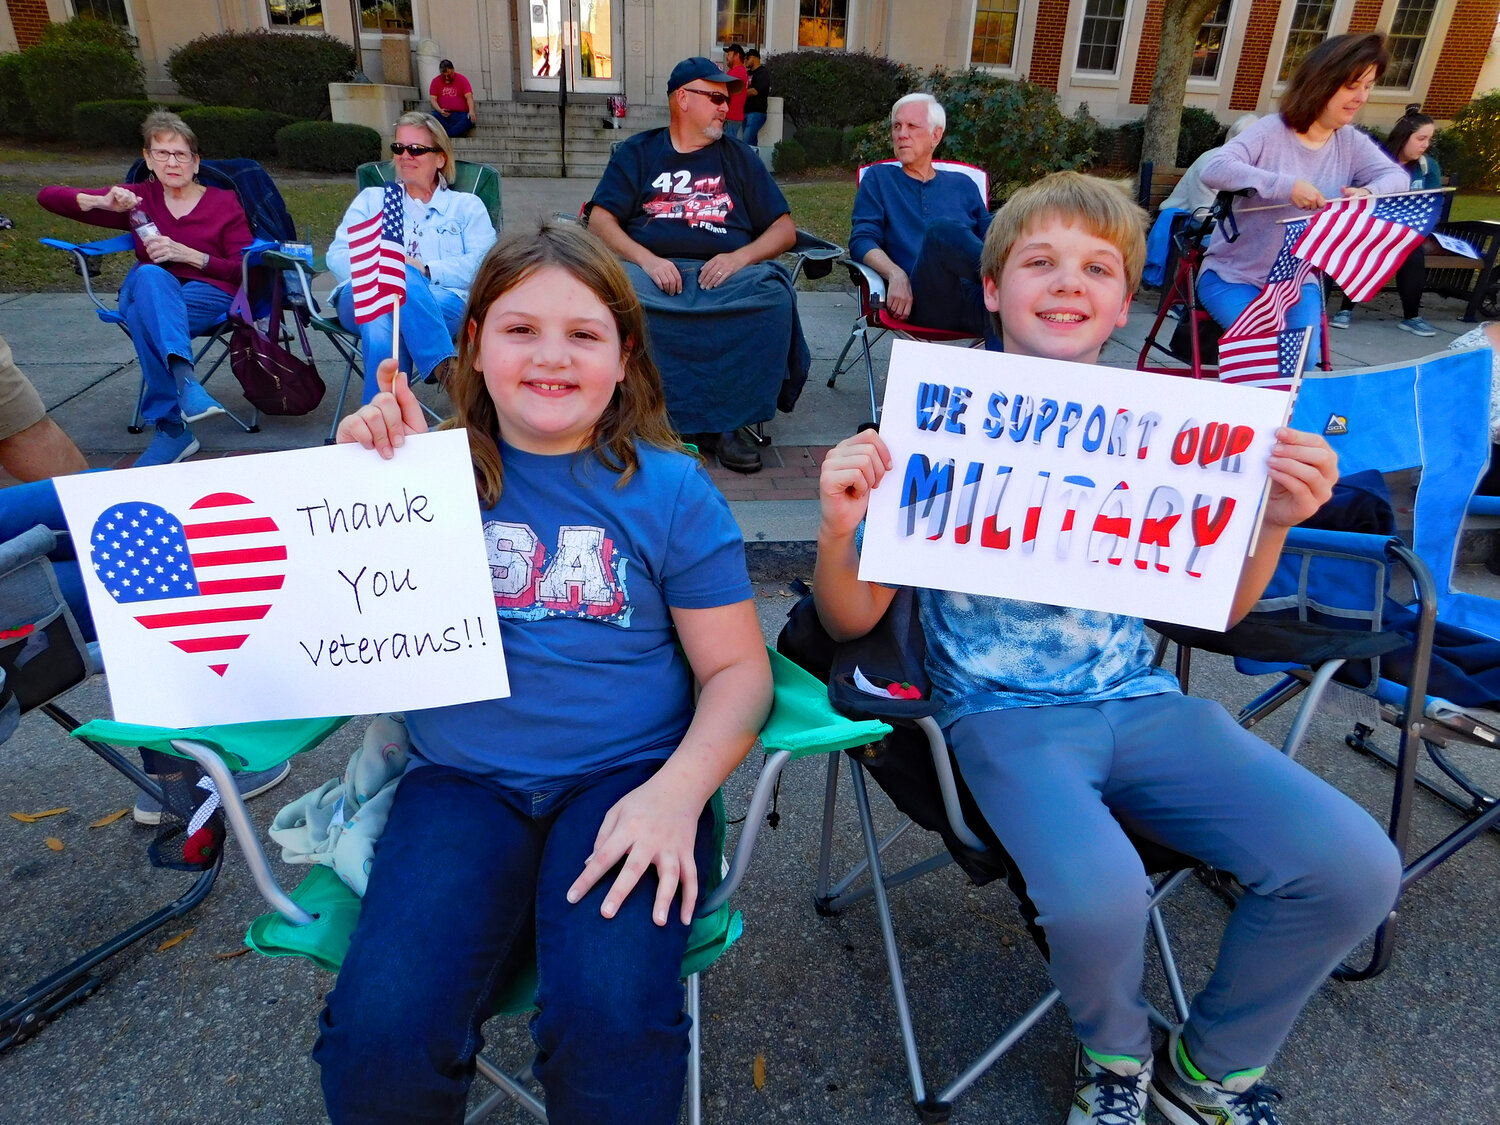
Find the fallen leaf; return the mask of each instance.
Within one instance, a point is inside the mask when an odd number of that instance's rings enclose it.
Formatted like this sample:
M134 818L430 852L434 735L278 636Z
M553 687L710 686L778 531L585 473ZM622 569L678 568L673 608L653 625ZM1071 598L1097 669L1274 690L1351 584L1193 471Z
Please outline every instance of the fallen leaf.
M215 959L225 960L239 957L251 952L250 947L242 947L235 950L213 954Z
M8 815L23 823L34 823L42 819L61 814L69 811L68 807L60 807L36 813L23 813L13 812Z
M159 944L157 948L158 952L167 950L183 941L195 931L195 927L186 930L174 937L168 939Z
M47 837L45 841L46 846L55 852L60 852L64 850L65 845L60 839L53 837Z
M130 812L130 808L126 807L105 816L93 822L88 826L91 828L100 828L116 822Z
M763 1090L765 1083L765 1061L763 1053L758 1053L754 1061L753 1068L753 1080L754 1086L757 1091Z

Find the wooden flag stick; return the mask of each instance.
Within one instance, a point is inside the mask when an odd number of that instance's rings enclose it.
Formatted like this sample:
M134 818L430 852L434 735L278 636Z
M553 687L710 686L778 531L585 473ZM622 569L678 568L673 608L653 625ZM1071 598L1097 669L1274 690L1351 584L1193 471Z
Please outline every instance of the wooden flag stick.
M1313 328L1309 327L1304 329L1302 346L1299 350L1298 363L1292 381L1280 428L1289 424L1298 394L1303 374L1303 368L1310 346ZM1255 557L1265 517L1271 486L1271 481L1268 475L1263 491L1247 557Z
M1456 191L1456 187L1448 186L1435 189L1425 189L1417 191L1378 194L1372 194L1363 198L1381 199L1429 194L1436 194ZM1289 202L1281 204L1270 204L1258 207L1241 209L1237 214L1244 214L1262 211L1295 206ZM1297 221L1304 216L1300 215L1280 220L1283 224ZM1324 202L1339 202L1346 198L1357 198L1355 197L1339 197Z
M403 303L399 298L393 297L392 304L392 315L393 319L392 332L393 337L392 344L392 359L399 366L399 355L401 338L400 333L400 311Z

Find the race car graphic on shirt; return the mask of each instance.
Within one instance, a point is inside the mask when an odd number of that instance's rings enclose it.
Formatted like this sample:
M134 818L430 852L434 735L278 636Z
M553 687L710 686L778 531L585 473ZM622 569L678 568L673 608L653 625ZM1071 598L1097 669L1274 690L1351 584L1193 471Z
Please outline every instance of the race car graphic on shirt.
M693 180L689 171L664 172L651 181L651 186L660 193L642 203L642 209L651 220L664 219L684 221L692 228L702 227L718 233L724 232L728 217L734 208L732 197L724 191L722 174Z
M564 617L594 620L628 628L631 611L625 580L628 560L620 554L603 528L581 525L558 526L556 549L550 554L538 535L527 524L487 521L483 526L498 616L524 620Z

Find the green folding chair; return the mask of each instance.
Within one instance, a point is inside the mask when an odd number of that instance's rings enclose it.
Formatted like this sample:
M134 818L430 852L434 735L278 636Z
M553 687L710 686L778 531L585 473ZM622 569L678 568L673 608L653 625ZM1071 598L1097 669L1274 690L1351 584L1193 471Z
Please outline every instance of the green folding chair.
M351 382L357 377L363 380L363 364L360 333L345 328L339 321L336 311L330 308L324 316L312 294L311 279L326 270L326 256L320 255L311 263L276 252L264 255L264 264L295 274L298 280L298 301L307 311L309 327L326 337L345 364L341 387L325 444L332 444ZM497 169L487 164L456 161L456 175L450 186L453 190L471 192L483 202L497 231L501 228L501 177ZM393 161L363 163L356 171L358 190L380 186L395 179ZM441 417L424 403L423 409L433 421L440 421Z
M258 889L275 910L252 921L245 940L250 947L269 956L304 956L328 971L338 971L359 915L360 900L329 868L318 866L288 895L279 886L232 779L232 771L268 769L318 744L346 722L342 717L187 729L156 728L96 719L73 732L73 736L121 746L142 746L194 761L215 781L229 827L238 840ZM741 936L744 919L728 902L747 870L755 842L783 768L795 759L832 754L878 741L892 731L883 721L846 719L830 707L826 685L777 653L770 650L774 687L773 708L759 735L765 757L732 858L714 866L704 902L691 929L682 971L687 984L687 1009L691 1022L687 1094L689 1122L701 1123L701 1035L698 976ZM511 1096L538 1120L546 1121L545 1105L530 1087L530 1065L511 1073L481 1056L477 1061L478 1073L498 1087L465 1118L470 1122L482 1121L500 1100ZM510 981L499 999L496 1015L526 1013L534 1008L535 966ZM721 793L713 797L718 856L724 854L725 822Z

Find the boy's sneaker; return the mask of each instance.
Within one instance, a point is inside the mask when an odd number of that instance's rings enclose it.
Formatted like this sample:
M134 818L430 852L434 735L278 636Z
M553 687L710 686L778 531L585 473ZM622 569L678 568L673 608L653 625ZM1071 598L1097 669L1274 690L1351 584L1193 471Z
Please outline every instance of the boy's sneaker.
M1150 1061L1143 1063L1128 1057L1115 1058L1106 1063L1098 1061L1079 1043L1075 1060L1075 1092L1066 1125L1139 1125L1144 1122L1152 1065Z
M226 409L195 380L188 379L183 382L178 394L179 409L184 423L193 423L212 416L226 414Z
M137 459L134 465L139 467L174 464L199 451L200 443L185 426L175 436L165 429L158 427L154 436L147 448Z
M1352 309L1343 309L1336 314L1330 321L1331 327L1342 329L1347 329L1351 327L1352 323Z
M240 772L235 774L236 787L243 799L249 800L269 790L284 781L290 772L290 762L286 761L277 767L262 771ZM156 826L162 819L162 805L147 793L141 792L132 811L133 820L141 825Z
M1436 332L1424 319L1419 316L1398 322L1398 328L1411 333L1420 337L1430 337L1435 336Z
M1258 1070L1229 1076L1222 1083L1190 1077L1184 1072L1187 1065L1180 1041L1180 1033L1174 1031L1155 1061L1154 1074L1150 1082L1150 1099L1167 1120L1175 1125L1280 1125L1272 1103L1282 1100L1279 1091L1259 1081L1262 1071Z

